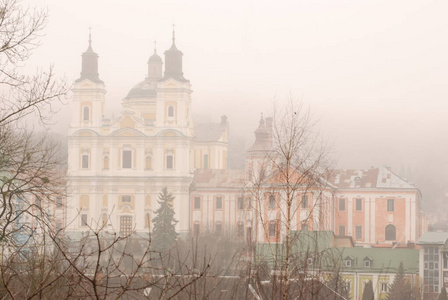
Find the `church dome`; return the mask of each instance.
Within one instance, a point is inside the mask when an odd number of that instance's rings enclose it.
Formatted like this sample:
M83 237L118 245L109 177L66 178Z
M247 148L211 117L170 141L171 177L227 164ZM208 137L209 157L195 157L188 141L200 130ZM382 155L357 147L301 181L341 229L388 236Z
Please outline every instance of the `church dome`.
M155 53L149 58L148 63L153 62L160 63L162 64L163 62L161 57L156 53Z
M126 99L135 98L155 98L157 94L156 92L154 83L148 80L146 80L141 82L136 85L131 89L126 97Z

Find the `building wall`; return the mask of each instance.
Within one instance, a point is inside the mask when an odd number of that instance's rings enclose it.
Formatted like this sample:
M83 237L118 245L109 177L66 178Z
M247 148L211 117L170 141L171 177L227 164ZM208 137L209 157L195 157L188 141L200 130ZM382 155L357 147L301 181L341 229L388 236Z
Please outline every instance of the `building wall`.
M188 233L190 229L190 186L193 179L195 149L207 149L209 167L225 169L227 156L227 141L213 142L202 142L195 144L193 123L191 117L191 92L189 82L180 82L170 79L157 83L157 98L140 98L123 101L123 114L113 119L104 119L102 113L104 102L104 85L85 79L75 84L73 100L72 121L69 131L68 152L69 209L67 222L69 231L82 231L102 228L117 232L128 232L130 227L136 232L147 232L151 230L150 221L153 217L153 211L158 208L158 195L165 186L175 197L173 205L178 221L176 229L181 233ZM84 107L88 107L89 113L84 121ZM169 115L167 110L173 107L173 114Z
M391 244L395 242L406 243L410 241L416 242L421 233L420 227L419 208L419 194L417 190L397 190L379 189L372 191L359 190L337 190L335 198L336 200L335 211L336 221L335 226L336 232L338 235L340 226L345 226L345 234L353 237L356 243L363 244ZM396 238L391 240L386 240L385 231L388 225L395 226ZM356 235L356 226L362 226L362 235L358 238ZM388 201L390 198L394 203L393 211L388 211ZM340 199L345 199L345 210L340 210L339 203ZM356 210L356 203L357 199L361 199L362 205L360 210Z

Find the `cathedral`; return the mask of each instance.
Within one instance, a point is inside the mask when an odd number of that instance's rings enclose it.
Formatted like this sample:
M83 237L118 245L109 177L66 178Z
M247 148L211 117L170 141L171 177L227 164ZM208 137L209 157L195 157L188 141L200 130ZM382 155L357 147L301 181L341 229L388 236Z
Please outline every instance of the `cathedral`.
M125 235L151 232L154 212L158 207L158 195L165 186L173 193L175 217L178 221L176 229L181 235L210 233L225 234L253 242L280 242L284 232L281 210L267 184L260 189L267 192L256 201L267 201L263 206L266 212L262 218L246 188L251 180L250 169L237 170L227 169L229 126L225 115L218 123L194 124L192 117L193 102L190 81L184 77L182 66L183 53L177 48L173 31L172 46L164 52L164 60L154 51L147 63L147 77L133 87L122 101L122 113L116 117L104 117L106 86L99 76L98 55L93 50L90 37L88 48L82 55L82 71L73 88L71 121L68 136L68 165L67 232L76 236L90 229L100 229ZM386 246L417 241L428 225L420 211L421 195L419 190L385 167L361 170L333 170L324 193L326 205L317 204L321 197L313 191L305 191L300 195L292 222L292 230L307 230L332 231L337 235L349 237L358 245L382 244ZM254 162L263 158L265 149L269 148L272 119L262 117L255 133L255 142L246 154L246 166L254 166Z
M122 101L122 112L119 117L109 118L104 117L106 91L104 82L100 78L98 68L98 55L93 50L90 37L88 49L82 54L82 69L80 78L75 82L73 90L72 111L68 142L68 195L68 221L68 231L85 231L88 227L95 228L103 227L107 230L128 234L132 232L146 232L150 230L153 212L157 207L158 195L165 185L175 197L173 205L178 220L177 229L179 233L187 233L190 227L189 216L190 207L189 202L190 189L195 169L226 169L228 141L228 123L224 115L219 123L195 127L192 120L192 93L190 81L184 77L182 69L182 53L176 46L173 32L172 45L165 53L165 67L162 59L155 51L147 63L147 77L133 87Z

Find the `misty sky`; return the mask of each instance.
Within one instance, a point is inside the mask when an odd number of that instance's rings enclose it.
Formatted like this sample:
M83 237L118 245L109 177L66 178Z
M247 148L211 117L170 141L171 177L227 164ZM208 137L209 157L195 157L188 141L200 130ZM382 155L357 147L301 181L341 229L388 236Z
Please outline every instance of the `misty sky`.
M448 1L412 0L363 0L219 1L192 0L134 1L89 1L32 0L25 2L47 9L50 16L41 47L36 50L28 66L32 68L54 64L57 72L71 83L80 76L81 54L87 49L88 27L92 26L93 48L100 56L100 78L106 83L108 111L119 111L121 101L133 86L146 77L146 63L153 50L153 40L157 40L157 53L162 54L171 44L172 23L176 24L176 44L184 54L184 75L193 84L193 111L218 123L220 115L227 114L231 125L231 133L247 136L249 146L261 112L270 113L274 99L278 102L291 96L301 99L311 107L312 114L319 119L322 133L334 145L335 157L339 167L352 168L388 165L398 172L404 169L412 169L414 179L424 185L429 183L448 192L448 135L448 84ZM56 131L66 134L68 107L62 109Z

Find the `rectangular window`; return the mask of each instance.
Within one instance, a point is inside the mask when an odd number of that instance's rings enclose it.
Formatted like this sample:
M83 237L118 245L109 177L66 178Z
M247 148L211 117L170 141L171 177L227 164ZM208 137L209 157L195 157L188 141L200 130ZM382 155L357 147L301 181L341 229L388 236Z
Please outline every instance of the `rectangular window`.
M216 197L215 204L215 208L218 209L222 209L222 197Z
M166 168L169 169L173 169L174 167L174 159L173 155L167 155L166 160Z
M131 196L127 195L126 196L122 196L122 202L130 203L131 201Z
M252 199L249 195L249 197L246 197L246 208L252 208L251 202L252 204Z
M344 198L340 198L339 201L339 211L345 211L345 200Z
M130 150L123 150L122 153L122 168L128 169L132 168L132 151Z
M302 197L301 204L301 208L308 208L309 204L308 203L308 197L307 195L303 195Z
M35 200L35 204L39 209L41 206L41 198L37 196Z
M218 223L220 224L215 224L215 234L219 236L222 234L222 224Z
M388 289L388 284L386 283L381 283L381 292L383 293L387 293Z
M277 229L276 223L269 223L269 237L276 237Z
M89 168L89 155L87 154L82 154L82 168L85 169Z
M131 234L133 229L132 218L132 216L120 216L120 234L123 236L127 236Z
M200 224L194 224L193 232L195 237L199 236L200 232Z
M362 200L361 198L357 198L356 201L356 211L361 211L362 209Z
M345 225L340 225L339 228L339 236L345 236Z
M269 204L268 202L269 209L275 209L276 205L275 195L274 197L274 195L270 195L269 198Z
M237 236L239 237L243 237L244 233L244 225L242 224L238 224L237 231Z
M393 212L394 210L394 199L387 199L387 211Z
M87 226L87 214L82 214L81 217L81 226Z
M201 201L200 197L194 197L194 209L200 209L201 207Z
M208 167L209 163L208 154L205 154L204 157L204 169L208 169L209 165Z
M238 204L238 209L240 210L244 209L244 198L242 197L238 197L238 202L237 206Z
M345 289L346 291L350 291L351 289L351 285L349 281L346 281L345 284Z
M57 208L58 206L59 208L63 206L62 196L57 196L56 201Z
M249 243L253 242L252 241L252 229L253 228L250 227L246 228L246 241Z
M355 238L358 240L362 239L362 226L356 226L355 229Z
M89 121L89 106L88 108L87 106L83 108L83 121Z

